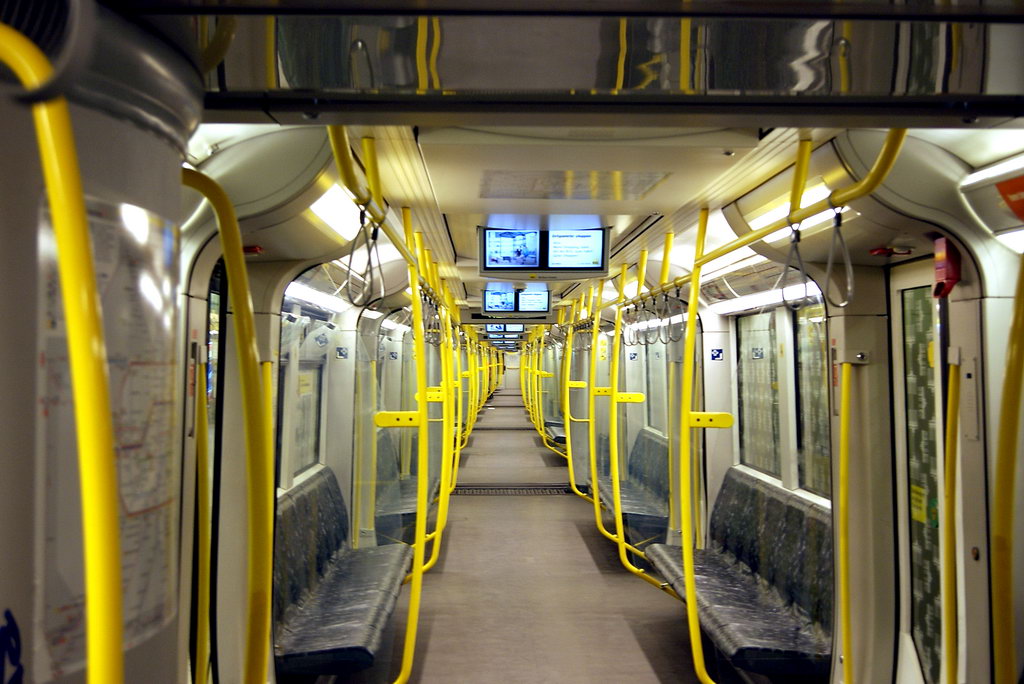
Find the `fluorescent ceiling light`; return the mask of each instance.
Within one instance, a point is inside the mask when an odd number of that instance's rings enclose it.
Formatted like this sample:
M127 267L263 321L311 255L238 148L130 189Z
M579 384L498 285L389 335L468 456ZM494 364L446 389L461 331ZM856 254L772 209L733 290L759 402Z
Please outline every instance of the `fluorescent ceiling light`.
M327 225L346 240L350 241L357 235L360 228L360 209L355 203L352 194L346 189L334 183L320 198L311 204L310 210Z
M395 246L388 242L379 243L373 259L376 266L378 258L381 265L404 258ZM367 264L367 254L365 244L354 248L354 251L351 256L351 266L353 271L360 272L364 270ZM343 269L348 269L350 256L347 255L335 260L333 263ZM359 229L357 217L356 229Z
M996 239L1019 254L1024 252L1024 229L1019 229L1002 233L996 235Z
M1017 171L1024 171L1024 155L1019 155L974 172L967 176L961 183L961 190L966 190L974 186L994 178Z
M337 313L341 313L353 307L348 302L339 297L325 293L298 282L292 282L287 287L285 293L286 296L313 304L321 308Z
M724 315L755 309L770 307L780 304L784 301L794 301L805 296L805 287L803 283L788 286L784 288L760 292L713 304L708 307L713 313ZM807 296L820 295L820 290L814 282L807 280L806 289Z
M381 327L387 330L390 330L406 332L412 329L409 326L404 324L398 323L390 319L386 319L381 322Z
M378 319L384 315L382 312L370 309L364 309L362 313L363 316L372 320Z
M835 210L828 209L806 219L799 224L799 230L805 235L822 226L830 223L834 220ZM762 239L766 242L771 243L777 242L790 237L792 230L787 226ZM850 206L844 206L840 208L840 213L844 214L850 211Z
M749 220L748 224L752 230L758 230L768 226L777 221L788 217L790 213L790 205L787 194L786 199L783 203ZM801 205L805 207L828 197L832 191L823 183L806 188L802 196ZM768 240L772 241L772 236L769 236Z

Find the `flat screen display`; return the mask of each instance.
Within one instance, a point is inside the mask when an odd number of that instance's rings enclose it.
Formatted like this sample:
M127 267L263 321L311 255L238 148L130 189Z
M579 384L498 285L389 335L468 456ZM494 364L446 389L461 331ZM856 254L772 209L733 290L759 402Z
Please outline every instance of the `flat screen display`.
M524 324L504 324L504 332L524 332L525 330Z
M505 334L504 333L503 338L507 339L511 339L518 340L520 335L516 334Z
M518 230L486 228L483 232L485 264L485 268L510 269L535 269L540 267L540 231L535 229L531 230Z
M515 309L520 312L549 312L549 291L545 290L523 290L518 292L518 307Z
M483 310L486 312L512 312L516 311L515 302L516 304L515 291L484 290L484 303Z
M505 332L506 328L505 324L486 324L486 332L491 333L496 333Z
M505 336L501 334L488 334L486 339L493 340L503 340Z
M603 266L604 252L604 230L554 230L549 232L548 237L549 246L548 251L548 267L558 269L598 269Z

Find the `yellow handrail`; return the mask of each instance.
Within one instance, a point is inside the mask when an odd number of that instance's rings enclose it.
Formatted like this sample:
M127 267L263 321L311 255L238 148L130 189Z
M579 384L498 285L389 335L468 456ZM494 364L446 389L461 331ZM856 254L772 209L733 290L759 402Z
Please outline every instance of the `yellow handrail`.
M67 102L63 97L32 105L31 109L57 247L60 282L66 327L79 461L86 607L87 669L90 684L123 682L123 629L119 497L105 345L84 197ZM24 35L4 24L0 24L0 61L9 67L28 90L38 88L51 79L52 67L44 54Z
M646 559L646 554L627 545L622 510L618 439L619 370L621 351L623 308L619 307L616 311L615 324L612 343L609 353L610 362L609 381L609 414L608 418L609 466L613 503L613 517L615 525L615 540L617 544L620 562L628 571L678 599L679 597L669 584L656 579L643 570L635 566L628 558L627 549ZM623 301L625 297L626 265L621 265L620 270L618 288L618 301ZM646 249L641 254L641 275L646 266Z
M798 146L791 188L789 210L787 219L791 218L800 207L806 183L812 146L812 140L801 138L798 142ZM790 220L791 225L798 222Z
M417 510L414 535L410 596L408 607L406 631L401 670L394 684L405 684L409 679L414 661L422 587L425 554L429 474L429 427L427 409L426 349L418 269L416 263L409 263L408 268L411 290L411 301L417 401L418 424L417 465ZM411 213L409 207L401 207L407 245L412 249L416 245L412 227Z
M219 15L217 19L213 37L209 43L205 45L200 56L200 72L205 74L217 67L224 59L234 39L237 26L237 21L235 17L230 15Z
M225 266L230 284L229 295L232 308L244 415L246 427L248 524L248 598L244 682L265 682L270 638L270 603L272 576L273 484L273 458L266 419L252 302L242 246L241 235L234 209L228 197L217 183L198 171L182 169L182 184L200 192L211 204L217 218Z
M840 624L842 644L842 662L844 682L855 682L850 605L849 522L849 469L852 363L842 363L841 368L840 420L837 513L838 521L838 563L840 610Z
M951 363L949 367L946 420L943 508L943 589L942 594L946 680L948 684L956 684L958 665L957 584L956 490L957 486L958 433L960 394L960 365Z
M1018 675L1015 630L1013 578L1013 546L1014 500L1021 392L1024 369L1024 255L1021 255L1005 363L996 454L996 461L992 480L994 489L991 531L991 594L993 641L994 680L996 684L1015 684Z
M679 472L681 535L684 575L685 597L691 648L696 675L703 684L713 684L705 666L699 619L695 594L696 590L693 551L693 529L691 495L691 446L689 432L693 401L693 378L695 371L695 344L702 255L704 250L709 210L705 207L700 209L696 240L695 264L691 274L684 344L681 397L680 406Z
M209 637L210 564L211 514L210 494L211 486L209 474L208 413L206 375L207 364L203 362L196 365L195 401L196 461L197 478L196 482L197 512L197 570L196 651L193 680L196 684L206 684L210 650Z

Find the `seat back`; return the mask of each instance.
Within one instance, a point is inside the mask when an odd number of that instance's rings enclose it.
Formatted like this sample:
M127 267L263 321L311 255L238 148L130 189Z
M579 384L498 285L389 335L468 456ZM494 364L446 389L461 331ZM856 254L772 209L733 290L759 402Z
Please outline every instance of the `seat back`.
M273 606L275 621L283 620L289 606L298 603L306 593L315 588L335 554L345 546L349 533L349 522L344 500L333 471L327 467L323 467L278 497L275 532L273 579Z
M802 496L773 485L737 468L730 468L714 505L710 521L710 538L716 547L732 555L774 588L785 601L803 611L827 632L831 633L833 604L833 557L831 511L814 503Z
M641 429L631 448L627 464L627 475L628 479L644 488L656 499L667 503L669 498L669 483L668 444L666 438L660 436L650 430Z

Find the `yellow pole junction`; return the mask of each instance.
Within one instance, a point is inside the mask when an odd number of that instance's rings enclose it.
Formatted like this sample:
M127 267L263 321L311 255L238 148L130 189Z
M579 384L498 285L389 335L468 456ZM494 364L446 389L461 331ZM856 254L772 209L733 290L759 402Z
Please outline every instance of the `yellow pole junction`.
M189 169L182 169L182 181L184 185L200 192L211 204L216 214L225 265L229 282L229 296L232 308L244 415L246 425L248 532L248 610L244 682L265 681L270 639L274 489L272 440L268 439L271 427L266 425L265 398L259 363L253 308L242 246L241 235L234 209L228 197L217 183L202 173Z
M1014 615L1013 552L1014 499L1022 381L1024 370L1024 255L1021 255L1005 363L996 451L996 459L992 482L994 487L991 524L991 590L994 678L995 684L1014 684L1018 675Z
M110 404L106 352L86 211L73 133L66 100L62 97L32 105L31 109L57 247L60 282L65 319L78 448L86 605L86 648L87 674L90 684L123 682L123 628L119 510L119 494L115 461L115 443ZM0 24L0 61L7 65L26 88L37 89L49 80L53 69L45 55L24 35L4 24Z

